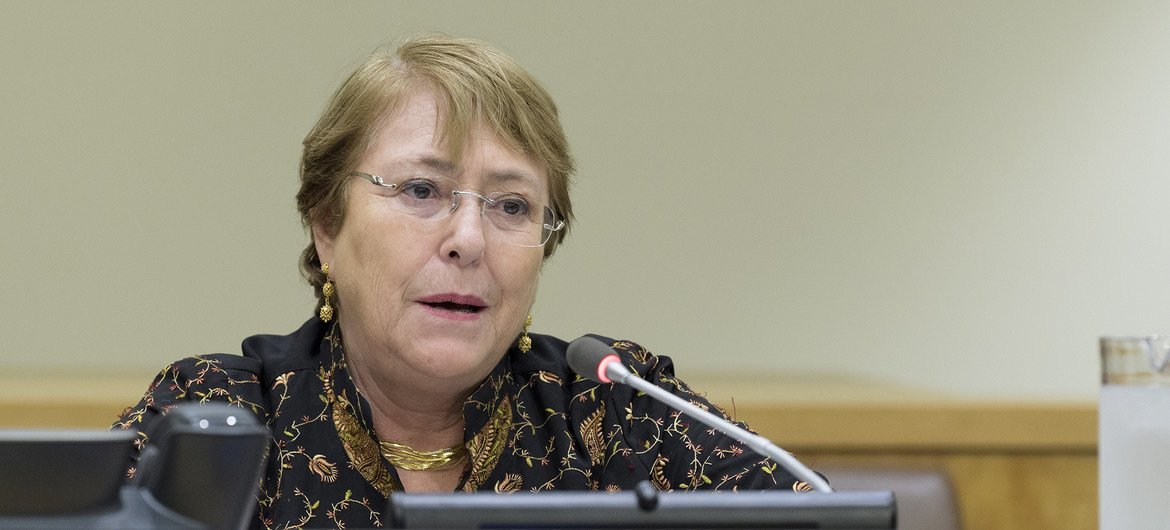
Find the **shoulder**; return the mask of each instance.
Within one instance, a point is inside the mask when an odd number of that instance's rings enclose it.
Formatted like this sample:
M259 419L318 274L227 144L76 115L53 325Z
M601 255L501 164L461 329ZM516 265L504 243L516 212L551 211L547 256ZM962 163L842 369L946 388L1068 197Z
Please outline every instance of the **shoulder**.
M261 372L261 364L257 360L233 354L216 353L189 357L172 362L165 366L156 378L156 383L165 382L180 382L185 386L196 384L210 384L220 380L241 379L239 378L253 379L259 376Z
M243 340L242 355L219 353L192 356L169 363L155 376L138 404L125 410L116 426L128 428L185 401L225 401L249 408L262 417L266 412L264 389L270 387L272 375L287 372L288 366L307 364L323 335L323 326L318 326L311 320L296 331L287 335L256 335Z
M649 378L651 375L673 377L674 373L673 361L670 357L655 355L637 343L629 340L614 340L598 336L598 338L611 344L611 348L617 353L627 367L643 378Z
M123 410L113 427L142 430L152 419L182 402L195 402L222 401L247 407L261 419L267 414L260 398L260 381L261 367L258 361L237 355L221 354L210 354L190 357L173 362L165 366L153 379L138 403Z
M189 400L204 401L238 395L243 388L253 389L259 383L262 369L260 364L257 360L230 354L210 354L190 357L173 362L164 367L150 384L145 394L145 399L149 404L164 403L168 405L178 401Z
M531 334L533 342L533 349L526 353L514 352L512 366L514 374L548 371L560 374L571 373L566 357L569 341L549 335ZM656 355L632 340L620 340L597 334L587 334L609 345L628 367L637 374L644 377L653 373L666 371L673 375L673 364L669 357Z
M316 358L318 347L331 326L315 318L311 318L295 331L287 335L261 334L250 336L243 341L241 347L244 357L257 361L263 368L264 372L276 374L305 369L315 369L320 360Z
M242 355L221 353L198 355L172 362L160 372L159 378L198 384L210 384L222 379L262 379L265 373L280 373L290 366L305 364L311 359L324 333L320 322L312 319L295 332L286 335L264 334L250 336L244 340L241 347Z

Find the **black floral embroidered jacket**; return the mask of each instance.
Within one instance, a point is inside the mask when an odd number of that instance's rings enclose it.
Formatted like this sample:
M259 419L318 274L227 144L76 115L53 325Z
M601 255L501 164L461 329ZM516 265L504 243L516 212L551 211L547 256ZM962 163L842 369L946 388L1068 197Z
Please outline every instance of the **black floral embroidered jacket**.
M646 479L662 490L810 489L770 460L762 458L740 444L625 386L595 383L574 374L565 361L566 342L549 336L533 335L533 348L525 354L513 347L464 404L465 443L471 454L458 489L465 491L625 490ZM273 440L258 499L257 528L376 527L384 525L386 497L402 489L395 470L380 454L367 403L348 375L339 329L313 318L290 336L257 335L243 341L243 355L211 354L180 360L163 369L137 405L127 409L113 427L139 431L138 448L145 444L145 425L179 402L223 401L252 411L271 428ZM613 344L625 365L642 377L702 407L719 410L674 377L670 358L654 356L634 343L604 339Z

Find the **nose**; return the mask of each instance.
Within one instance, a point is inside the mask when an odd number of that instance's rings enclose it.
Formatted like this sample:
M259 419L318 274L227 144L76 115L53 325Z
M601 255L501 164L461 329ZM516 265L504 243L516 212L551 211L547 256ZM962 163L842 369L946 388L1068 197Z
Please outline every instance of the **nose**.
M484 219L482 213L482 198L476 194L459 194L454 197L452 209L448 223L448 230L440 251L446 258L454 261L461 265L471 265L479 262L482 258L486 247Z

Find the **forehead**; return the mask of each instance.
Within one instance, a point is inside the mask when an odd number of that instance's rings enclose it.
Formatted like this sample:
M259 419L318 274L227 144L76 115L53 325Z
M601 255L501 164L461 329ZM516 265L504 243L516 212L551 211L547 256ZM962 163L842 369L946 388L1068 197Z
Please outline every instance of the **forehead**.
M443 125L442 111L431 91L424 90L413 93L383 118L359 169L377 174L390 175L406 172L424 171L451 177L465 184L488 184L504 182L527 185L542 191L547 190L547 173L546 164L527 154L513 148L483 122L473 123L460 149L452 149L439 128Z

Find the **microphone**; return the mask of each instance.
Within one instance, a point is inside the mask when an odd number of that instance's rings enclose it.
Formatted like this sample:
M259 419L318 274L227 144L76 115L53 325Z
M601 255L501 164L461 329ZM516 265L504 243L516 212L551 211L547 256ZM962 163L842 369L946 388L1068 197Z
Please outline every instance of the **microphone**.
M160 503L170 510L210 528L247 528L256 507L255 500L270 438L269 431L250 411L223 403L214 402L205 404L181 403L147 426L148 442L141 455L135 479L144 497L150 497L153 503Z
M667 404L706 425L724 433L746 445L758 453L777 462L799 479L811 485L816 492L829 493L834 492L827 482L790 454L763 437L752 433L698 407L689 402L654 385L635 375L621 363L619 357L607 343L592 337L583 336L568 344L567 358L570 368L580 375L596 382L626 384Z

